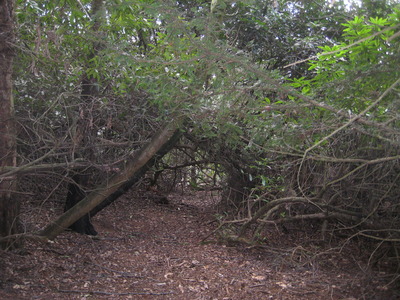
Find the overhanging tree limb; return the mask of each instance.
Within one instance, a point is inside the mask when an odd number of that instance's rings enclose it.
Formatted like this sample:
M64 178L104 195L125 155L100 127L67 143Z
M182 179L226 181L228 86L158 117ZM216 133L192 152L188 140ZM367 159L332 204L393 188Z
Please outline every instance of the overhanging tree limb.
M160 151L163 152L163 146L171 144L170 141L177 141L180 134L179 129L180 121L173 121L157 132L146 146L139 150L126 165L124 170L120 173L115 175L104 184L96 189L78 203L41 231L39 235L43 236L49 239L53 239L64 230L84 215L96 209L96 207L111 198L116 198L123 194L127 187L133 185L132 180L138 178L138 174L143 174L143 168L147 168L149 163Z
M396 86L400 84L400 78L399 78L387 89L386 89L382 95L362 111L358 114L354 116L344 124L329 134L307 149L306 149L304 153L304 158L312 149L316 148L329 139L359 119L369 111L381 102L384 98L387 95L393 90L394 90Z

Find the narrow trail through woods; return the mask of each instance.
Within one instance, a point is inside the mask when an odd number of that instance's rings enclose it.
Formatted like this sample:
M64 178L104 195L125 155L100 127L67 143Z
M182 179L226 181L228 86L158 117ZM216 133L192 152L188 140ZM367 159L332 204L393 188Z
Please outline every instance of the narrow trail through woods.
M24 251L17 252L1 252L0 299L390 299L390 293L379 279L361 270L365 265L354 256L350 257L344 253L332 253L304 260L309 249L288 239L292 238L276 231L270 245L261 248L244 245L226 245L216 242L201 244L202 239L218 226L209 212L210 207L200 207L206 200L204 195L171 195L171 203L167 205L132 195L126 195L95 218L94 223L100 235L94 238L66 231L52 243L43 244L31 242L26 244ZM284 250L285 242L292 245Z

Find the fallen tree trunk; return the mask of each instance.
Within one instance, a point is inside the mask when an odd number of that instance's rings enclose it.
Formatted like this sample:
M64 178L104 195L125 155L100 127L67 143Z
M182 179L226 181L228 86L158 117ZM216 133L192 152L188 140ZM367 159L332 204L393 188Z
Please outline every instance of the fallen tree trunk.
M96 189L74 206L49 225L39 232L39 235L51 240L87 213L93 215L114 201L131 187L151 166L156 160L166 154L178 140L180 135L179 126L179 122L171 122L166 126L154 135L150 142L135 154L132 158L126 165L124 170L120 173L112 177L104 184Z

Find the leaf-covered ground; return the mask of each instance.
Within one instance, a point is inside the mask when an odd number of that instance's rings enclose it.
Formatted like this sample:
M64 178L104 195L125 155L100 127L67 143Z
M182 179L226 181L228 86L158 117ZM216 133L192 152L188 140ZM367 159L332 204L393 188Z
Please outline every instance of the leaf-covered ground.
M210 213L214 199L204 194L180 195L170 196L170 205L159 204L145 197L131 194L123 197L96 217L94 223L100 235L95 238L66 231L52 243L26 242L24 249L12 252L0 252L0 299L325 299L397 299L399 293L386 284L384 273L372 272L356 248L352 249L351 245L341 250L304 240L304 231L285 234L271 227L271 233L262 247L239 244L220 243L215 235L211 235L207 243L200 242L218 226ZM25 218L27 227L46 222L61 211L24 206L31 213Z

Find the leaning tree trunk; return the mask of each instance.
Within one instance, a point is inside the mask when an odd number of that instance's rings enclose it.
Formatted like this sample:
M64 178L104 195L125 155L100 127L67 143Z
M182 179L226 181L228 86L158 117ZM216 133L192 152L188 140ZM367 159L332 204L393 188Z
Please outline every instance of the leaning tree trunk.
M151 169L158 160L159 160L172 149L180 138L183 133L177 128L168 140L164 140L160 146L159 150L141 167L134 172L127 181L120 186L117 190L110 195L100 204L90 211L90 217L92 217L109 205L125 193L146 174L146 172ZM134 165L134 161L129 164ZM170 130L167 127L166 130Z
M165 149L170 149L180 136L179 129L179 122L172 122L155 134L155 135L148 144L135 154L132 158L126 165L124 170L110 179L102 186L98 187L73 207L62 215L56 220L41 231L39 235L49 239L53 239L59 234L83 216L90 212L97 213L96 207L104 202L107 205L113 201L121 195L140 178L149 167L156 157L166 153Z
M14 0L0 0L0 171L5 167L16 167L16 141L15 128L14 111L12 89L13 88L12 81L13 51L12 46L14 42ZM15 174L4 178L0 178L0 237L2 237L17 233L18 227L19 204L13 193L16 188L16 181ZM4 249L17 247L17 243L10 244L9 240L0 241L0 247Z

